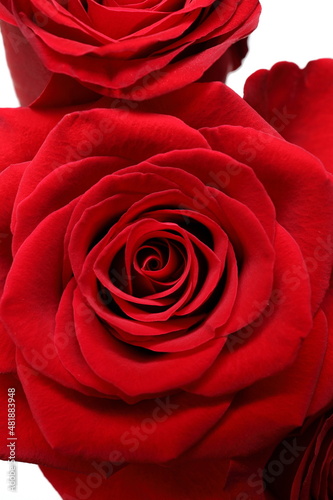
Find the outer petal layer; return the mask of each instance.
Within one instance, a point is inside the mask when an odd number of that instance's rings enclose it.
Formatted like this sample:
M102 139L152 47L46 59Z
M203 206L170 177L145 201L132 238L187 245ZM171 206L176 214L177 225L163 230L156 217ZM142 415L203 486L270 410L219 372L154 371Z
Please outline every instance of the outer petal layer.
M333 81L333 59L323 59L310 62L305 69L301 70L295 64L284 62L276 64L270 71L262 70L252 75L248 80L245 86L245 100L287 140L306 149L322 160L326 168L333 173L333 99L332 91Z

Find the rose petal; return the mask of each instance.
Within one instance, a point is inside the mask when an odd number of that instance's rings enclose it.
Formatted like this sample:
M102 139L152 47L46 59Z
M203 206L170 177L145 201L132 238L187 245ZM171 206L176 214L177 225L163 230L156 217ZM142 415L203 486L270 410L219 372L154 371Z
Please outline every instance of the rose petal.
M229 391L239 391L257 381L265 378L284 369L293 362L302 342L309 332L312 325L312 318L309 312L310 296L309 283L306 279L296 287L292 287L285 279L288 267L303 261L298 246L282 228L278 227L276 241L276 250L275 279L272 296L267 308L260 312L252 311L253 321L247 316L247 326L244 330L230 334L221 354L212 367L198 382L189 386L187 390L207 396L224 394ZM287 329L282 325L288 325Z
M303 71L294 64L284 62L276 64L270 71L262 70L249 77L245 86L245 99L262 116L283 135L285 139L306 149L322 160L326 168L333 173L332 153L333 131L333 99L332 94L333 62L330 58L310 62Z
M81 458L108 460L110 454L114 449L120 450L126 460L133 462L150 462L159 463L174 459L191 446L213 426L217 423L230 404L230 398L212 400L208 408L205 399L182 393L175 394L162 399L148 400L138 403L134 407L118 400L109 400L85 396L65 388L45 377L41 374L32 381L23 375L22 370L27 366L22 356L18 355L20 367L19 372L31 409L39 423L42 431L53 448L69 455L80 449ZM178 437L176 441L167 438L176 431ZM42 396L46 391L49 395L47 406ZM74 425L76 432L71 431ZM191 428L187 427L190 420Z
M219 127L215 129L205 129L203 133L213 148L224 152L241 161L245 161L254 171L265 187L276 209L276 216L278 221L293 237L301 248L310 278L312 287L312 302L314 312L318 309L326 293L331 273L333 257L333 228L332 224L333 210L333 205L322 201L332 199L333 184L332 180L323 167L320 161L302 149L291 144L263 133L241 127ZM302 280L304 269L298 268L291 272L288 279ZM294 209L290 210L290 200ZM320 231L317 227L320 220ZM311 204L311 212L308 211Z
M66 456L52 449L41 432L27 401L19 380L16 375L0 375L0 396L3 403L0 407L0 431L1 435L0 450L0 454L1 460L7 461L9 457L9 448L7 445L15 441L15 457L17 461L21 461L40 464L50 466L65 468L69 470L82 472L89 471L87 464L82 460L76 456ZM8 428L8 408L7 404L9 388L15 388L15 426L13 431ZM27 367L23 370L24 376L33 380L39 376L37 372ZM14 432L14 436L8 433ZM30 446L33 442L34 446Z
M203 500L231 500L229 496L223 492L224 485L228 468L228 462L208 461L203 462L177 463L168 466L148 465L130 465L117 472L117 467L111 464L94 462L95 466L91 475L76 474L49 467L41 467L43 473L65 500L70 500L87 494L91 500L108 500L111 496L113 500L131 500L138 496L138 484L141 498L149 499L156 495L160 500Z
M212 457L212 453L217 457L231 457L248 456L266 448L268 442L278 444L292 430L302 425L307 414L320 372L327 339L326 319L320 311L315 318L313 329L303 342L299 350L296 360L285 370L278 374L259 381L238 395L220 422L210 434L206 436L204 440L191 450L191 458L197 458ZM216 442L223 442L223 449L216 449ZM234 435L236 429L238 438L235 442Z
M25 163L12 165L0 173L0 183L2 188L2 192L0 210L0 299L5 286L7 275L12 263L12 236L10 228L11 218L11 214L18 185L26 167ZM15 355L15 345L9 336L6 328L1 318L0 321L0 373L12 372L16 372Z

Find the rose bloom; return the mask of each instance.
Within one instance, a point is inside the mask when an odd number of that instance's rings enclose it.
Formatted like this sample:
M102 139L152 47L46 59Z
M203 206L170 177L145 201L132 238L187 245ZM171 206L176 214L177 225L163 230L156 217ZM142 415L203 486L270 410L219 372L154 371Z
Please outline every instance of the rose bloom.
M230 497L239 500L329 500L333 497L333 416L331 410L319 417L307 419L304 426L287 435L263 465L259 468L257 457L252 461L252 465L248 469L244 479L239 482L235 481L235 474L239 475L241 467L239 463L230 467L228 480L231 484L234 495Z
M294 460L290 459L281 472L267 487L273 499L284 498L292 500L330 500L333 496L333 419L332 410L313 421L306 422L305 426L283 442L284 444L277 449L271 459L273 462L280 453L283 446L287 446L292 443L297 443L298 450L294 455Z
M16 425L21 437L16 459L42 464L43 471L64 498L125 499L235 499L230 491L231 465L272 450L291 431L328 404L332 398L332 335L330 277L332 270L333 182L321 159L284 139L247 104L222 83L196 83L171 95L130 108L127 102L116 110L104 99L98 109L1 110L1 228L1 346L2 398L7 399L8 388L16 388ZM6 405L1 406L1 435L7 435ZM6 442L0 448L2 458L7 459ZM245 479L234 474L232 486Z
M134 100L142 100L170 92L198 80L211 68L205 78L222 81L230 70L237 68L246 52L246 43L243 39L257 27L260 10L259 0L197 0L191 1L165 0L158 2L151 0L129 3L113 0L96 1L66 0L0 0L0 17L4 22L2 27L8 62L12 72L17 92L22 104L28 105L42 93L42 103L47 105L70 102L75 105L75 99L93 99L94 93Z

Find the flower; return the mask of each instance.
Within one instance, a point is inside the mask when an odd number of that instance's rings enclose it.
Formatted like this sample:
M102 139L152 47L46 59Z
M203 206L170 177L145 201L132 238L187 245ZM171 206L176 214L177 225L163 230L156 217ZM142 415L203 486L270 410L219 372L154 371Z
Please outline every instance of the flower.
M189 498L202 498L198 485L214 460L209 497L214 500L224 486L230 459L246 458L276 444L308 416L325 407L332 395L327 365L331 347L328 338L332 325L326 304L333 258L329 245L333 231L332 178L318 158L285 140L239 97L221 83L198 83L164 98L145 102L132 110L127 102L118 109L107 108L111 102L101 101L100 108L53 112L22 109L2 111L2 143L7 145L2 162L1 189L6 201L1 208L1 232L7 235L1 304L2 338L10 360L0 359L4 391L11 383L17 390L21 415L20 458L68 470L46 472L64 496L73 495L85 477L97 499L109 494L132 497L137 474L147 477L146 489L156 493L170 473L162 467L176 467L178 479L185 478L191 463L201 471L186 482ZM171 483L165 498L175 499L182 493ZM92 487L92 474L99 474L99 488ZM31 436L39 443L38 451L31 444Z
M201 0L185 1L165 0L160 2L150 1L129 3L112 0L83 2L74 0L50 0L12 1L2 0L0 4L0 16L4 21L2 28L8 59L19 96L23 104L28 105L42 93L42 103L48 106L57 102L74 104L85 99L93 99L97 94L139 101L170 92L200 79L209 68L215 67L209 73L209 79L222 80L227 72L238 67L244 54L244 38L256 28L261 8L258 0Z
M275 474L276 477L271 478L270 484L266 483L266 488L274 500L283 494L285 499L296 500L318 500L331 498L333 493L333 486L332 465L333 461L332 442L332 428L333 420L332 411L321 414L316 420L312 418L307 420L303 427L294 432L283 441L282 445L279 445L268 462L268 467L270 467L270 463L276 462L275 458L279 453L281 456L281 449L286 448L292 451L293 455L289 455L284 467L281 467L280 474Z

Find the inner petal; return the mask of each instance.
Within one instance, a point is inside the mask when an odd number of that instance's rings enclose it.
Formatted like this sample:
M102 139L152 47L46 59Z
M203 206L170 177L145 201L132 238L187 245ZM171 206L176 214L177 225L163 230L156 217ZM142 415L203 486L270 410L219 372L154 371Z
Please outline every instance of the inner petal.
M184 269L184 264L186 257L182 248L182 246L175 241L163 238L147 241L145 245L141 246L137 251L134 258L134 271L139 273L147 277L158 284L166 283L170 284L175 282L181 275Z
M135 266L137 270L144 271L154 271L159 270L165 266L165 262L168 258L168 248L161 241L160 245L159 242L153 242L149 243L148 243L137 250L135 257Z

